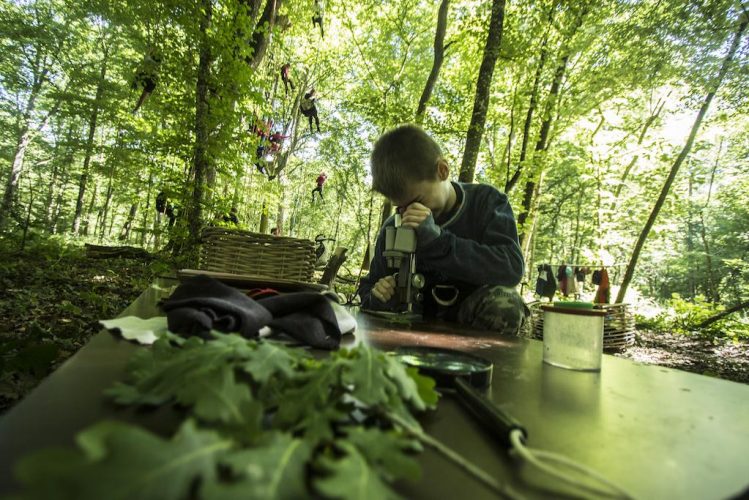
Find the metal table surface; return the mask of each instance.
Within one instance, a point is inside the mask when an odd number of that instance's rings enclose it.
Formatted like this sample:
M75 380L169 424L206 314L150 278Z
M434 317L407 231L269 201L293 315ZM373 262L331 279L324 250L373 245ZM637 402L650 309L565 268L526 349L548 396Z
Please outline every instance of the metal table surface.
M487 396L522 423L529 432L528 446L563 454L594 469L625 488L637 498L711 499L737 496L749 488L749 386L661 367L644 365L605 355L601 373L575 372L542 364L542 342L494 335L449 324L397 324L358 313L359 330L347 343L363 342L384 349L405 345L424 345L451 348L479 354L494 361L494 379ZM177 414L168 409L148 412L115 407L101 396L103 390L122 377L128 358L139 347L102 331L0 419L0 495L16 490L11 467L23 454L53 445L72 445L75 433L105 417L135 422L164 435L172 433L178 422ZM508 457L505 451L449 395L442 399L437 410L421 418L424 429L524 496L535 498L555 497L551 480ZM494 498L489 490L429 448L419 457L423 475L418 483L399 482L396 487L406 498ZM123 314L147 318L160 314L155 305L165 292L149 287Z

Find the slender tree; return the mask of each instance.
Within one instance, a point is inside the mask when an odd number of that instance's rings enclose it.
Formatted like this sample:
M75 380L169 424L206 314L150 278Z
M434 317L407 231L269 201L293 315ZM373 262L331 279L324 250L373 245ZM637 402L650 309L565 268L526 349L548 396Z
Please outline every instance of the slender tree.
M538 103L538 97L541 79L548 55L548 42L557 6L555 2L551 7L547 19L547 24L541 44L540 48L539 61L536 67L528 108L524 122L521 143L521 148L517 166L512 176L505 184L505 192L509 193L517 183L523 171L527 155L527 147L530 140L533 117Z
M212 58L210 42L208 35L212 20L213 10L212 0L203 0L201 4L200 37L199 60L196 87L196 110L194 122L195 141L192 174L192 193L187 217L191 240L196 243L200 238L202 209L206 176L209 168L208 137L210 126L208 122L209 117L208 88Z
M107 68L109 61L109 44L102 40L103 50L103 54L98 82L94 100L92 104L88 127L88 134L85 147L85 153L83 166L79 182L79 188L72 227L72 231L75 235L79 233L87 182L89 177L90 163L94 148L94 140L97 127L98 116L101 108L106 80Z
M434 53L433 64L420 98L415 115L415 122L419 124L423 123L426 108L439 75L444 59L445 50L450 44L444 45L444 39L446 34L449 5L449 0L442 0L438 11L437 24L433 47Z
M584 18L588 11L589 5L584 4L577 13L571 30L561 45L561 57L555 70L554 75L547 98L546 108L544 112L534 152L534 160L538 163L534 172L531 172L525 184L521 212L518 217L518 225L520 229L520 241L524 251L524 255L528 255L529 241L526 237L530 232L526 226L534 211L534 201L538 199L540 188L544 173L544 163L540 161L542 154L546 152L549 146L549 136L554 119L558 116L556 112L563 80L565 76L569 60L572 54L570 47L572 40L582 25Z
M617 304L623 302L626 292L633 277L641 251L664 203L669 193L674 180L681 166L691 149L698 131L714 97L718 90L729 68L740 43L741 39L749 21L749 15L743 13L738 28L734 34L730 47L723 61L718 74L711 86L696 117L686 142L672 166L658 198L639 236L627 267L616 300Z
M501 45L505 7L505 0L493 0L488 33L478 77L471 120L467 133L459 178L463 182L473 182L478 154L482 139L489 102L491 86L496 62L499 55Z

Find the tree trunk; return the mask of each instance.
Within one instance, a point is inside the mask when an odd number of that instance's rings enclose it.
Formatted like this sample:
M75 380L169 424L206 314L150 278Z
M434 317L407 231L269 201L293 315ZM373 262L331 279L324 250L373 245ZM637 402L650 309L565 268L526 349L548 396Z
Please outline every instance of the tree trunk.
M150 213L150 206L151 194L153 186L153 177L154 179L153 171L149 165L149 170L148 185L147 183L145 206L143 213L142 232L141 230L140 244L142 247L146 247L146 238L149 226L148 222L148 218Z
M710 253L710 248L706 232L703 212L700 212L700 222L701 220L700 229L701 241L702 241L705 254L705 258L707 271L707 284L708 292L707 294L712 302L716 303L720 303L720 294L715 280L711 254Z
M714 274L711 252L709 242L707 237L706 228L704 217L704 212L708 207L710 200L716 171L719 164L723 145L723 138L721 138L718 150L711 174L709 183L708 194L704 207L700 211L700 234L703 245L705 257L705 261L707 272L707 286L708 290L707 295L712 302L720 303L720 295Z
M562 81L565 73L569 55L565 55L561 60L559 65L556 69L554 79L550 88L546 113L542 122L539 134L539 138L534 149L536 154L546 151L548 144L548 138L553 118L553 108L555 107ZM518 217L518 225L521 229L520 240L522 245L525 235L525 231L524 226L531 212L532 204L538 183L540 183L543 171L543 167L538 168L537 179L532 176L526 181L522 205L522 211ZM534 160L538 159L538 156L534 156Z
M552 25L557 4L553 4L550 9L549 13L547 26L541 46L539 60L536 70L528 108L523 127L523 134L521 144L521 149L517 167L511 178L505 184L505 193L509 193L516 184L523 170L527 152L527 148L530 138L530 133L533 115L537 106L538 96L541 78L548 54L547 48L550 29Z
M200 22L200 50L196 92L195 139L193 177L193 190L187 217L191 239L193 243L197 243L200 237L203 197L204 199L204 185L209 162L208 153L208 134L209 130L208 117L209 110L208 97L208 84L211 60L211 52L207 32L211 24L212 16L212 0L202 0L203 16Z
M533 161L537 163L540 152L547 152L549 145L549 135L555 115L554 111L557 106L562 82L564 78L571 53L569 46L575 35L580 28L590 6L585 3L577 14L575 22L566 38L562 43L560 51L563 55L555 71L554 78L551 85L539 133L539 138L536 144ZM540 192L540 184L545 166L542 161L541 164L534 166L537 171L532 172L526 183L522 205L522 211L518 217L518 224L520 231L519 238L522 246L525 238L525 231L524 227L528 218L533 214L534 196Z
M22 241L20 247L20 251L24 251L29 227L30 224L31 214L35 196L35 191L33 187L33 183L30 183L29 187L30 193L30 197L27 209L23 228Z
M49 228L49 232L53 234L59 234L64 233L66 228L62 228L58 227L64 199L64 195L69 178L69 173L68 168L64 169L60 183L60 187L57 191L56 198L54 202L53 214L50 221ZM66 163L69 167L72 162L72 158L71 161Z
M704 328L717 321L729 315L739 311L745 309L749 308L749 301L745 301L724 311L705 320L696 326L699 328Z
M442 0L439 8L434 43L434 55L433 64L418 104L415 117L415 122L420 125L423 123L424 116L428 102L430 98L439 75L444 58L444 42L447 26L447 21L449 6L449 0Z
M263 202L261 210L261 214L259 230L258 232L264 234L268 232L268 208L266 202Z
M101 218L102 223L99 238L100 243L103 240L107 226L106 222L109 211L113 193L114 162L111 158L110 161L110 172L106 194L104 204L101 210L102 215ZM111 225L109 232L111 235ZM114 210L111 211L114 213Z
M695 264L693 260L694 256L694 235L695 231L693 198L694 192L694 172L690 167L692 162L688 162L689 178L688 176L687 214L686 249L686 260L688 268L692 268ZM693 299L696 294L696 286L695 273L689 272L687 275L688 297Z
M24 125L19 136L15 151L3 201L1 218L8 215L13 204L13 199L20 180L26 150L32 138L32 133L28 125Z
M263 59L269 43L271 31L275 24L278 11L281 6L282 0L267 0L263 13L255 28L249 44L252 52L247 61L252 69L258 68Z
M300 135L300 119L299 107L303 93L303 89L306 85L299 89L292 106L290 115L291 119L282 134L287 135L291 132L291 139L286 150L273 164L272 171L270 171L272 165L267 165L266 168L269 174L268 179L270 181L278 178L280 184L280 176L286 167L291 156L296 149ZM303 129L303 121L302 126Z
M25 154L29 144L36 134L46 127L49 120L56 112L61 104L59 100L47 114L40 124L33 130L30 129L28 123L25 124L17 144L5 193L0 211L0 227L4 222L5 217L10 214L21 174L22 173Z
M96 183L94 183L91 197L87 212L85 212L86 216L82 225L82 234L87 237L89 233L90 221L90 214L93 213L97 197L97 187ZM94 230L95 233L95 227Z
M740 43L743 34L749 22L749 16L744 14L738 29L735 34L729 50L723 62L712 88L708 93L698 113L689 135L686 143L674 163L650 215L635 245L632 256L626 270L616 299L616 303L622 303L634 273L640 253L670 190L672 184L681 165L690 151L702 121L708 110L711 103L727 72Z
M283 227L285 223L285 207L283 201L279 201L277 208L276 220L275 225L279 236L283 234Z
M499 55L503 30L503 22L505 7L505 0L493 0L488 34L481 65L479 71L471 120L467 133L459 178L463 182L473 182L478 154L483 134L489 102L491 86L496 62Z
M85 154L82 172L80 178L78 195L73 222L72 232L77 235L79 231L87 180L88 180L91 157L93 150L94 140L99 112L103 95L107 68L109 47L105 45L100 75L89 121L89 127L87 140L85 150Z
M22 171L25 154L29 144L33 138L33 134L31 125L32 115L36 107L36 102L41 93L42 88L49 72L49 67L47 63L47 56L37 51L35 61L33 66L34 80L30 90L29 97L23 115L9 174L0 210L0 228L4 224L5 220L10 214ZM41 126L36 129L41 130L51 116L52 112L50 112Z

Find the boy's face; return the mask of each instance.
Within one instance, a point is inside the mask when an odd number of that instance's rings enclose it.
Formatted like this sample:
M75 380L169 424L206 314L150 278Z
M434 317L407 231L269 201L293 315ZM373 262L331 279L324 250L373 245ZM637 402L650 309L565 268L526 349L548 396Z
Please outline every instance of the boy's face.
M406 188L406 193L402 198L390 200L393 205L401 209L404 209L413 203L419 203L430 209L435 220L450 209L452 185L448 179L449 169L443 159L439 161L435 178L410 183Z

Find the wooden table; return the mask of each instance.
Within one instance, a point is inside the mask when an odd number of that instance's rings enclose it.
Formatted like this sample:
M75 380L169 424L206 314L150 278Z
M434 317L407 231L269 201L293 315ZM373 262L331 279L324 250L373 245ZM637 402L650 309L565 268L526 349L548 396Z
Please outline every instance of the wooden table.
M348 343L362 342L382 348L410 345L438 346L477 353L494 361L494 379L487 396L522 423L529 432L529 446L558 452L591 467L640 498L710 499L736 496L749 487L749 386L666 368L644 365L605 355L601 373L574 372L542 364L542 342L505 337L448 324L395 324L360 313L358 333ZM147 413L115 408L101 396L103 390L122 377L126 362L138 347L102 331L0 420L0 495L15 490L11 467L23 454L52 445L72 446L75 433L105 417L134 422L168 436L178 424L177 414L168 409ZM530 498L549 498L549 480L513 460L451 397L444 397L436 411L424 417L422 424L428 433L457 450L492 475ZM436 453L428 450L420 458L423 473L420 483L399 482L397 489L408 498L493 498L490 491ZM159 314L155 304L166 292L150 287L123 314L147 318Z

